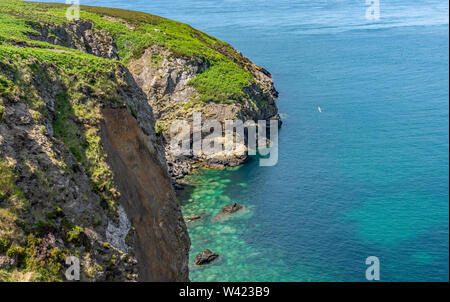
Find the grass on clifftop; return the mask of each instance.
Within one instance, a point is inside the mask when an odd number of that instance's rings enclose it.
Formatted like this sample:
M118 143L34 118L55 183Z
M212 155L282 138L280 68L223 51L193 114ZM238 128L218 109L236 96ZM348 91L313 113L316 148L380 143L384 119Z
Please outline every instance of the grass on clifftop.
M253 78L245 68L249 61L233 49L230 45L193 28L189 25L145 13L119 9L87 6L81 6L81 18L93 21L97 28L108 31L113 37L118 49L118 56L125 65L133 59L139 58L148 47L155 44L167 48L175 55L189 58L198 57L206 59L209 63L209 69L199 75L190 83L200 94L199 99L204 102L231 102L241 100L244 95L242 89L249 85L253 82ZM20 42L35 47L65 49L46 43L32 40L28 38L29 34L35 33L31 25L36 22L43 23L61 24L67 22L65 15L67 6L63 4L26 2L18 0L0 0L0 43L15 43Z

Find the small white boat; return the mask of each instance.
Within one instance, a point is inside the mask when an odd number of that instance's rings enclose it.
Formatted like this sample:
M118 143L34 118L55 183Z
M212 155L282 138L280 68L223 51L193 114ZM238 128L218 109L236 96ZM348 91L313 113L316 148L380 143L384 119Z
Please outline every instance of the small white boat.
M319 105L318 110L321 114L322 113L322 109Z

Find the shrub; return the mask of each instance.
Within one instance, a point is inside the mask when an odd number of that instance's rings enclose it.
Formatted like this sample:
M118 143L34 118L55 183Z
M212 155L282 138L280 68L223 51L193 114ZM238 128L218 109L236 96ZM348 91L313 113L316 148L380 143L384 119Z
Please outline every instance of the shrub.
M3 107L3 103L1 99L0 100L0 121L1 121L5 118L6 114L6 111L4 105Z
M80 234L83 233L84 233L84 229L78 226L73 225L70 229L66 234L66 240L69 242L78 242Z
M9 248L11 244L11 243L8 239L2 238L0 238L0 253L5 253Z

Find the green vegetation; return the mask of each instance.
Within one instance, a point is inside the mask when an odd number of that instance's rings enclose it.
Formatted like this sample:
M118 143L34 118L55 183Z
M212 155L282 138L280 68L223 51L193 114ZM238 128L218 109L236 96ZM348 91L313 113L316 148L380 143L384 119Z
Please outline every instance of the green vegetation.
M26 210L27 201L22 193L16 186L13 168L4 161L0 159L0 253L14 259L16 263L15 268L5 269L0 269L0 281L62 281L62 276L59 272L61 265L65 258L67 251L62 251L56 248L49 251L48 256L45 261L41 260L37 256L37 246L42 245L42 239L36 237L32 233L25 237L24 230L19 226L23 224L21 217Z
M68 89L56 97L55 106L56 117L53 122L54 132L55 137L61 140L80 163L84 166L92 184L93 189L98 193L105 208L107 208L110 214L115 214L116 210L115 201L118 197L118 193L113 184L113 175L106 162L106 154L101 146L99 137L100 109L103 103L122 103L118 91L116 74L118 63L81 52L67 53L56 53L45 49L33 48L21 48L5 45L0 45L0 65L14 76L13 80L1 75L3 91L8 92L13 91L32 109L37 111L43 116L47 116L47 108L43 100L33 82L33 77L38 77L41 86L50 85L50 81L62 83ZM43 71L40 66L49 64L45 62L52 62L52 66ZM73 85L75 78L77 84ZM15 87L21 87L20 91Z
M207 102L213 101L215 102L240 101L244 95L242 89L252 83L252 77L243 67L246 61L233 50L229 45L193 28L188 25L148 14L148 21L139 13L134 18L131 12L118 10L110 11L102 9L101 14L124 20L131 24L124 24L120 22L112 22L100 16L97 8L81 8L85 11L81 16L94 22L98 27L111 33L117 45L119 57L126 64L132 59L138 58L146 48L154 44L162 46L170 50L176 56L190 58L197 57L206 59L210 65L207 71L198 75L190 84L201 94L200 101ZM235 62L240 58L242 65ZM155 57L156 65L160 59ZM134 27L132 31L129 26Z
M82 228L78 226L72 226L68 232L67 233L67 241L70 242L78 240L80 234L84 232L83 228Z
M164 132L166 127L162 121L157 121L155 124L155 132L157 136L159 136Z
M37 254L38 250L37 247L42 244L42 239L38 238L31 234L27 236L25 245L21 246L14 244L11 245L6 252L6 256L14 259L17 263L17 268L8 270L0 270L0 280L5 281L38 281L55 282L62 281L62 275L60 272L62 264L69 253L68 251L63 251L57 248L51 249L48 253L45 261L40 260Z
M58 114L53 123L54 132L56 137L60 139L76 158L86 169L92 183L93 189L97 192L101 199L102 205L112 214L117 212L115 200L120 196L114 185L113 175L106 161L106 154L100 142L99 132L100 106L91 106L81 103L81 100L75 98L71 101L67 93L62 93L57 96L57 101L55 105L55 109Z
M208 35L185 24L149 14L126 10L86 6L81 6L81 18L93 21L98 29L106 30L111 34L118 48L118 55L121 61L126 64L142 55L145 49L152 45L160 45L170 50L174 56L179 56L187 58L203 58L208 62L209 68L204 72L198 75L190 84L202 95L197 99L203 102L231 102L241 100L244 96L242 89L251 84L254 80L245 68L249 61L238 53L228 44ZM32 27L38 27L42 23L61 24L67 22L65 18L65 5L49 3L31 3L19 1L4 0L0 2L0 43L12 44L20 42L35 47L63 50L73 52L77 51L39 41L30 40L29 35L37 32ZM156 65L161 58L155 57Z
M3 102L0 98L0 122L4 119L6 115L6 111L4 105L3 107Z
M14 83L8 80L4 75L0 74L0 96L7 98L12 98L16 95L18 90L16 85L14 85Z
M130 104L129 107L131 113L136 119L137 117L137 112L134 106Z
M241 74L236 64L229 62L222 62L217 65L212 65L212 67L206 70L191 81L190 84L193 85L200 94L200 101L204 102L208 102L212 101L222 103L230 103L241 100L244 96L242 89L252 82L252 78L250 74L246 73Z
M57 206L51 213L47 214L47 218L51 220L53 219L60 218L64 217L65 215L63 211L60 207Z

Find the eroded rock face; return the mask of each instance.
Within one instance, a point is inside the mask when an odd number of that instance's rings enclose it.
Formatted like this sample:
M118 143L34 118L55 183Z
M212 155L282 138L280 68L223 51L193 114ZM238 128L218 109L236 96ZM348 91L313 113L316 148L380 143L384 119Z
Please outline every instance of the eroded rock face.
M15 97L6 98L0 97L6 114L0 122L0 160L14 171L16 186L21 190L32 211L25 211L21 214L26 226L32 230L39 227L39 240L34 245L36 261L49 262L55 249L73 251L81 256L82 281L188 281L188 256L190 241L167 172L163 148L155 133L153 114L146 97L126 68L118 65L116 70L107 76L116 85L119 102L102 102L104 96L96 93L82 82L72 79L60 82L65 76L49 63L35 62L45 71L45 81L26 66L15 73L0 69L0 73L11 79L16 73L26 80L27 89L35 91L35 97L45 105L47 115L43 116ZM80 102L96 113L89 122L77 118L71 113L66 117L66 127L77 127L75 138L82 138L85 134L84 129L90 126L91 135L99 135L99 145L106 152L107 164L104 173L114 172L114 184L121 196L115 201L120 208L117 217L107 209L101 199L101 194L105 187L93 188L90 174L63 142L55 137L54 120L62 114L61 96L68 89L67 85L83 93ZM2 221L0 232L3 238L10 238L13 244L24 245L28 240L23 229L10 227ZM2 266L15 266L18 259L1 258ZM32 280L33 275L19 277L24 280ZM72 112L73 108L68 102L65 110ZM7 198L0 206L11 201ZM136 110L133 116L130 107ZM61 271L65 264L61 262ZM125 211L120 211L121 205Z
M44 117L24 103L13 98L1 98L7 114L0 122L0 162L11 167L15 174L15 186L20 189L30 209L21 213L21 220L24 226L41 238L35 244L35 259L44 263L51 261L55 250L77 251L82 257L80 261L83 266L82 281L111 281L115 280L134 281L138 279L138 269L133 250L124 253L107 242L106 233L107 225L112 219L101 205L98 193L93 190L86 171L64 144L53 136L52 119L55 115L56 96L63 91L63 84L50 74L57 74L49 64L45 69L49 74L46 82L41 82L37 75L29 84L29 89L36 89L37 97L45 104L48 111L48 118ZM23 229L11 227L2 217L0 228L1 238L8 238L13 245L25 245L28 239ZM19 258L6 259L2 258L3 266L15 267L19 262ZM33 280L31 275L18 277L21 281ZM7 199L1 206L7 206L11 201ZM8 75L8 71L0 69L0 73ZM114 258L114 264L106 265ZM64 270L64 263L60 268Z
M61 25L56 25L48 24L44 25L36 24L30 24L39 34L31 34L28 36L32 39L47 42L51 44L63 46L79 50L96 56L114 60L118 60L117 52L117 48L109 32L102 30L93 29L94 24L90 21L81 19L79 20Z
M154 45L145 51L139 59L131 61L128 67L136 82L142 89L147 96L151 106L152 106L156 120L162 119L173 113L178 106L185 104L196 94L196 90L188 84L195 76L208 68L208 64L206 60L198 58L187 59L173 56L170 51L160 46Z
M212 168L234 167L242 164L247 160L246 145L238 146L235 152L219 154L212 156L173 156L168 145L170 141L169 124L178 119L186 120L192 123L192 116L193 112L199 112L203 115L203 119L216 120L223 124L225 120L253 121L275 119L280 120L275 100L278 96L269 72L244 58L245 68L254 78L255 82L244 89L246 96L244 101L226 104L210 102L185 106L199 93L189 83L198 74L209 68L208 62L200 58L187 59L174 56L169 50L159 46L153 45L147 49L139 59L132 60L128 67L136 82L146 94L153 109L157 123L164 124L161 134L166 147L166 158L169 164L169 172L172 178L179 182L186 175L191 173L193 164L200 162L205 163L207 167ZM254 101L258 99L258 106Z
M207 249L206 250L197 255L194 261L194 264L199 265L204 265L212 262L218 258L220 256L217 254L212 252L211 250Z
M139 128L137 122L126 109L104 109L102 113L104 117L104 123L102 127L102 141L109 155L109 162L115 174L121 176L116 178L121 195L121 202L125 207L133 225L136 229L137 243L135 251L140 262L141 280L150 281L188 281L188 256L190 243L186 227L183 221L180 209L177 205L175 195L172 189L165 165L162 164L150 141Z

